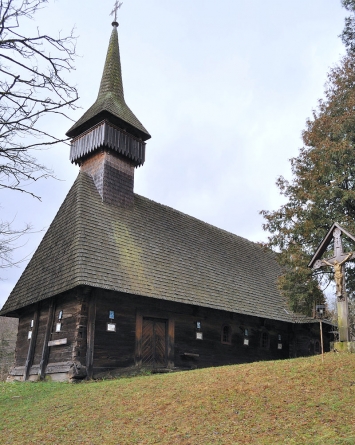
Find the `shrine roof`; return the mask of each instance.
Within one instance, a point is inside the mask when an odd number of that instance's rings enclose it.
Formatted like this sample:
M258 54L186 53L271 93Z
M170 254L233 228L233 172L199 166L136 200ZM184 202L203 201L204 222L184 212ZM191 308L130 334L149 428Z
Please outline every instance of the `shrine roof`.
M329 244L331 243L333 236L334 229L339 229L341 233L345 235L353 241L355 241L355 237L341 226L337 223L333 223L333 224L319 245L316 251L308 265L310 268L314 267L315 262L320 259L326 250Z
M289 322L313 322L310 318L291 313L277 288L276 282L280 269L272 252L246 239L213 226L188 215L135 194L134 206L127 208L111 205L103 202L91 178L85 173L80 173L39 246L5 304L0 315L14 313L20 308L64 292L81 285L172 301Z

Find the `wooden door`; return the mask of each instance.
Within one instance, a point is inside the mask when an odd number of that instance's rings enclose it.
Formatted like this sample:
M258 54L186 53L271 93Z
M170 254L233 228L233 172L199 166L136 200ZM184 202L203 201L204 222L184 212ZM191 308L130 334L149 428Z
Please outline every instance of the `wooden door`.
M167 324L166 320L150 318L143 318L142 333L142 365L151 366L155 368L167 366Z

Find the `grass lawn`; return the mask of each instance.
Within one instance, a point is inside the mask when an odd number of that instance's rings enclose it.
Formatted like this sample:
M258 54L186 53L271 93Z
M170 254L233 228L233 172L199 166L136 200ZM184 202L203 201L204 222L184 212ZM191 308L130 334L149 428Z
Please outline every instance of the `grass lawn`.
M355 444L355 354L343 354L327 353L323 365L320 356L282 361L264 362L176 373L76 384L43 382L39 383L0 383L0 444L56 444L61 445L94 444L113 445L136 444L237 444L320 444Z

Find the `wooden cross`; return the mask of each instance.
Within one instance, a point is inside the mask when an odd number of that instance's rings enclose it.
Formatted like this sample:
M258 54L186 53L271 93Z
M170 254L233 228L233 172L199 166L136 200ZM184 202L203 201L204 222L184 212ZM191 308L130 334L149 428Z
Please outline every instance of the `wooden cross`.
M110 14L111 15L113 16L114 14L114 21L117 22L117 13L118 9L120 9L123 3L124 2L118 2L120 1L116 0L115 3L114 7Z
M323 266L331 266L334 268L334 272L336 284L336 296L342 298L345 294L344 266L344 264L348 261L355 258L355 254L352 252L348 253L344 253L341 238L341 231L339 228L335 228L333 232L334 242L334 256L330 258L321 260L317 260L314 264L313 268L317 269Z
M348 299L346 289L344 275L345 277L345 270L344 266L346 262L355 258L355 252L344 253L341 238L342 234L354 242L355 242L355 236L350 233L339 225L338 223L334 223L319 246L308 266L314 269L317 269L323 266L332 266L334 270L334 276L336 283L337 309L338 315L338 320L339 342L350 342ZM332 238L334 239L334 256L327 259L321 259L322 256L331 242Z

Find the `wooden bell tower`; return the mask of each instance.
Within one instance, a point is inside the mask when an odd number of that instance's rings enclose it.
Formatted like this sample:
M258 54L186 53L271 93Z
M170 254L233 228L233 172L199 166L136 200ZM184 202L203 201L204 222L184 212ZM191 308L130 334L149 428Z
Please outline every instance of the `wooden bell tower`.
M90 175L93 179L96 187L100 194L103 201L114 205L133 205L134 168L143 165L145 158L145 141L151 137L147 131L126 104L124 97L118 37L118 23L114 21L99 91L96 101L76 123L67 131L67 136L72 137L70 156L71 162L80 165L81 171Z

